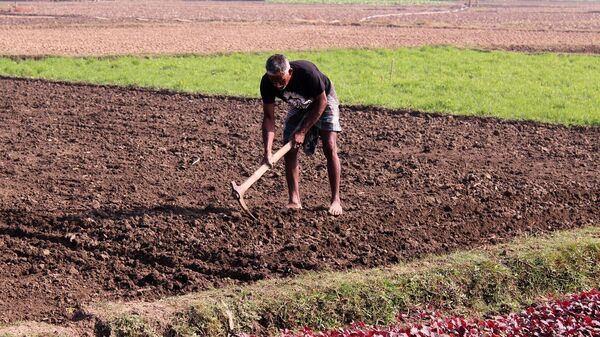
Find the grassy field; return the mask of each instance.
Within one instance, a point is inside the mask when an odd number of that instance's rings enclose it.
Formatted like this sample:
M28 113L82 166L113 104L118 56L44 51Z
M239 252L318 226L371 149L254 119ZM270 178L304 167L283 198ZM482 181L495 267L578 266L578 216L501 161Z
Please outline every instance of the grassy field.
M424 47L387 50L334 50L286 53L292 59L309 59L333 80L342 104L359 104L466 115L491 116L508 119L531 120L569 125L600 125L600 56L565 54L530 54L496 51L480 51L441 47ZM264 63L269 53L236 53L224 55L140 57L129 56L105 58L71 58L51 57L39 59L22 59L0 58L0 75L172 89L180 91L255 97L259 97L259 83L264 70Z

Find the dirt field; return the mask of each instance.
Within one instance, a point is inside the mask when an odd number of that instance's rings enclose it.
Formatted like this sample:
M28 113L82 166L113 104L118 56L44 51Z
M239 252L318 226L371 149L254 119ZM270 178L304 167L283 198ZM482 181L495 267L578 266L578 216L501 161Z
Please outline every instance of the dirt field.
M262 221L257 224L241 214L238 205L229 197L229 181L241 181L257 167L261 157L259 100L218 98L131 89L60 84L26 80L0 79L0 306L0 323L21 320L65 321L69 309L89 301L156 297L266 278L294 275L302 271L380 266L430 253L439 253L496 242L525 233L536 233L600 223L600 128L572 128L471 118L462 118L366 108L343 108L340 154L343 165L343 199L347 213L338 220L327 216L328 189L323 154L303 158L302 188L306 210L292 215L279 212L286 199L281 164L250 191L247 200Z
M600 53L600 2L516 1L482 1L478 7L465 8L461 1L426 6L304 5L267 4L262 2L160 1L145 1L142 7L138 1L59 2L21 2L16 7L10 2L0 4L0 55L90 55L203 53L247 51L296 50L342 47L390 47L432 45L451 45L463 47L533 51L554 51Z
M93 86L82 86L26 80L0 79L0 309L0 323L27 320L61 323L68 320L73 308L90 301L148 299L266 278L292 276L307 270L337 270L385 265L431 253L440 253L502 241L520 234L545 232L600 223L600 130L432 115L358 107L343 107L340 153L343 166L343 199L347 214L337 219L326 216L328 189L323 155L302 158L305 211L288 215L279 211L286 199L281 164L253 187L246 199L262 222L250 221L229 196L229 181L241 181L257 167L260 159L260 101ZM422 6L306 5L278 5L259 2L165 1L129 1L0 3L0 55L92 55L204 53L246 51L298 50L340 47L395 47L439 44L492 49L600 53L600 2L481 1L478 8L465 8L461 2Z

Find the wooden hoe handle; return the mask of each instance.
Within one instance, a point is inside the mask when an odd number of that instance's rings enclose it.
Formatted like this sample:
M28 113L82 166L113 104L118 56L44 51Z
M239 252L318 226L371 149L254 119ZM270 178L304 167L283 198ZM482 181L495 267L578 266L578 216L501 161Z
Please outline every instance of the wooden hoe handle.
M238 192L243 195L244 192L248 189L258 180L270 169L269 165L265 163L260 166L256 171L239 186ZM291 149L292 145L291 141L286 144L272 155L272 164L275 164L277 162Z
M236 185L235 181L231 181L232 190L232 194L236 199L242 207L252 218L256 220L255 216L251 213L244 200L244 195L247 190L270 169L269 165L265 163L260 166L256 171L239 186ZM275 153L273 154L272 159L272 164L274 164L278 161L290 150L292 146L292 142L291 141L287 143Z

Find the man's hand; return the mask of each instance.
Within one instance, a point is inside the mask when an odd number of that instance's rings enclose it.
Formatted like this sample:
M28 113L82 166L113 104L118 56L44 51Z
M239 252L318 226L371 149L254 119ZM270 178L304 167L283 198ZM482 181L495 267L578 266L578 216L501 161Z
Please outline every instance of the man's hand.
M297 131L293 136L293 147L295 148L299 148L303 145L305 137L305 133L300 131Z
M270 152L265 152L263 158L263 164L266 164L270 167L268 168L273 168L274 164L272 158L272 153Z

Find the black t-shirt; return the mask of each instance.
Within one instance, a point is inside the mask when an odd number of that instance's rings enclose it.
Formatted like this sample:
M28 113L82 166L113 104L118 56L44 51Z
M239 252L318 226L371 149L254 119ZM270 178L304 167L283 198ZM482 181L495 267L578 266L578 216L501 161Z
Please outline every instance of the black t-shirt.
M331 82L327 76L320 72L314 64L308 61L301 60L290 62L290 67L293 69L292 78L284 90L277 90L269 79L266 73L262 78L260 88L262 99L265 104L274 103L276 96L294 107L304 109L308 108L313 101L312 99L324 92L329 95L331 88Z

